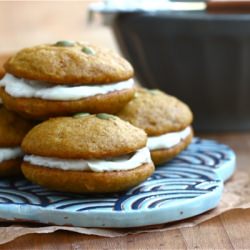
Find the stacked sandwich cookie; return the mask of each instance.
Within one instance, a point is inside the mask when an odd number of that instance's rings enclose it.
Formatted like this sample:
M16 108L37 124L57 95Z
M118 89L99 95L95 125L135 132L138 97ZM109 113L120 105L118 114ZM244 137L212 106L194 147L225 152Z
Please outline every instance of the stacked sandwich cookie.
M30 119L44 119L52 117L70 115L79 112L99 113L103 112L112 114L117 112L128 102L133 98L135 92L133 78L133 67L124 59L112 52L87 43L68 41L60 41L54 44L41 45L24 49L19 52L8 60L5 65L6 74L0 82L0 94L6 107Z
M0 168L0 176L3 177L12 176L21 174L21 165L23 153L20 147L23 138L30 129L32 128L33 124L29 121L27 121L15 114L6 110L2 105L0 108Z
M32 122L26 120L14 113L9 111L2 105L2 101L0 97L0 177L16 176L21 174L21 165L22 161L23 153L20 146L23 138L26 134L34 125ZM5 72L4 68L2 66L2 60L0 63L0 80L4 76ZM4 59L8 59L8 56L5 56Z
M102 113L97 115L79 114L74 117L54 118L44 122L33 128L27 135L23 141L22 148L25 153L24 161L22 165L22 170L27 179L42 186L61 191L81 193L101 193L114 192L126 190L137 185L148 178L154 172L154 166L151 160L150 153L146 145L147 137L144 131L112 115Z
M133 79L133 68L126 60L111 52L84 42L60 41L54 44L49 44L23 49L5 63L6 74L0 82L0 95L5 106L10 110L14 111L27 118L37 120L47 120L32 129L23 140L22 147L26 155L22 167L23 174L33 182L55 190L82 193L99 193L123 191L142 182L152 174L154 169L149 150L146 146L147 136L144 131L112 115L120 110L134 97L135 91Z
M150 90L139 88L136 93L135 98L124 107L118 114L119 117L129 122L135 126L143 129L147 133L148 137L147 145L151 152L152 161L156 164L161 164L171 159L185 149L191 141L193 135L191 125L193 117L191 112L188 106L176 98L166 94L158 90Z
M0 96L6 108L26 118L43 121L31 129L30 123L24 120L3 108L0 113L4 117L11 117L12 120L5 118L5 124L1 118L2 133L6 135L0 139L0 147L9 154L2 154L0 149L0 164L8 167L20 164L23 151L25 154L21 169L27 179L37 184L54 190L79 193L102 193L123 191L135 186L146 180L154 172L154 164L160 164L174 157L189 144L192 138L192 130L190 126L192 119L192 114L188 106L177 99L160 91L141 89L135 90L133 78L134 73L132 66L124 59L112 52L86 42L66 41L60 41L53 44L46 44L24 49L13 56L5 63L4 68L5 74L0 81ZM10 134L15 135L15 140L11 138ZM18 147L22 141L22 150ZM4 131L8 127L8 132Z

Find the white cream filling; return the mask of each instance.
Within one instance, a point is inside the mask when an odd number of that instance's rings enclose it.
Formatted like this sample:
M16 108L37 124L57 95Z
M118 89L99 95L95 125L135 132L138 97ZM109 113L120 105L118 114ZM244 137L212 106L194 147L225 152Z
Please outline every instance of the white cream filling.
M189 127L188 127L183 130L178 132L168 133L159 136L149 137L148 136L147 147L151 150L164 149L168 149L175 146L188 136L191 132L191 128Z
M137 151L131 156L131 154L113 158L102 160L95 160L73 159L63 159L51 157L44 157L33 155L25 155L24 161L34 165L65 170L75 170L99 172L110 171L120 171L133 169L138 167L143 164L152 162L149 149L145 147Z
M16 147L14 148L0 148L0 163L7 160L15 159L19 157L23 156L23 153L20 147Z
M106 94L111 92L123 90L133 88L134 82L132 78L126 81L119 82L111 84L87 86L82 85L82 86L57 85L53 86L45 82L38 81L19 78L7 73L0 81L0 86L4 87L6 92L10 95L17 98L38 98L48 100L55 100L64 101L79 100L84 98L101 94Z

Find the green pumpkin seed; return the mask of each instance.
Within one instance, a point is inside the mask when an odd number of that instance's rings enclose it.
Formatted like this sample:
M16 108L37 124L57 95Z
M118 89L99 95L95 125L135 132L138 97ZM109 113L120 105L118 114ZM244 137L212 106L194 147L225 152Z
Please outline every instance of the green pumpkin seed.
M106 120L110 119L114 119L117 118L113 115L108 114L104 113L98 113L100 114L96 114L96 116L97 118Z
M95 52L92 48L88 47L83 47L82 49L82 53L83 52L89 55L94 55L95 53Z
M61 40L63 41L58 41L55 45L55 46L62 47L71 47L75 46L75 42L67 40Z
M90 113L86 113L82 112L83 113L75 113L77 114L73 115L73 118L80 118L85 117L90 115Z

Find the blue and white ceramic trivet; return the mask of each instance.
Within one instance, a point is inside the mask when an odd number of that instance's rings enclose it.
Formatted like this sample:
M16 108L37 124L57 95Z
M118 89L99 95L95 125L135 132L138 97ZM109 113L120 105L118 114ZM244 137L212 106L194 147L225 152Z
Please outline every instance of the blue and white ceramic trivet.
M15 179L11 180L5 179L0 180L0 218L10 220L24 220L51 224L80 226L83 227L112 227L116 228L145 226L170 222L179 220L197 215L216 207L218 204L222 195L223 181L219 177L220 173L224 180L231 175L234 168L235 158L234 154L230 149L223 145L213 142L205 140L195 139L190 147L177 158L165 165L158 167L153 176L140 185L124 193L119 194L99 195L82 195L68 194L50 191L33 184L23 179Z
M197 164L209 169L213 169L223 181L228 180L232 175L235 170L236 164L236 157L234 152L227 145L219 144L218 142L211 140L206 140L195 138L189 146L189 147L176 157L168 164L179 163L195 165Z

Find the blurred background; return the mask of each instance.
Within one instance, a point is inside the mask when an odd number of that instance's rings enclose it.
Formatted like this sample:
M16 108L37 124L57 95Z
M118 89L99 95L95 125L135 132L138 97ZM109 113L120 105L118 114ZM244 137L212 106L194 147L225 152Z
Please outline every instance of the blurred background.
M87 22L88 18L88 7L90 3L97 2L95 1L0 1L0 52L3 53L10 52L37 44L56 41L65 39L76 40L85 40L116 50L118 50L110 28L101 25L101 18L97 16L95 20L91 25Z
M137 81L144 86L151 88L158 88L181 99L189 105L194 113L194 128L198 131L239 131L250 130L250 33L250 1L222 0L199 1L191 0L181 3L165 0L136 0L108 0L104 1L0 1L0 60L4 61L8 55L22 48L42 43L53 43L59 40L85 40L116 51L128 59L134 65ZM88 11L89 6L99 2L100 5L92 6L92 13ZM89 22L89 14L92 14L92 22ZM104 27L103 20L108 24Z

